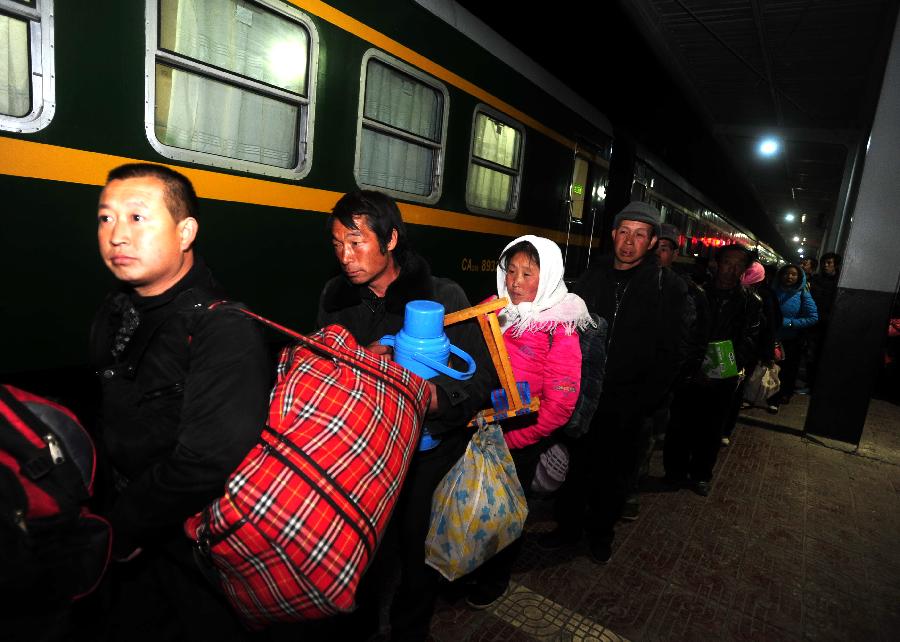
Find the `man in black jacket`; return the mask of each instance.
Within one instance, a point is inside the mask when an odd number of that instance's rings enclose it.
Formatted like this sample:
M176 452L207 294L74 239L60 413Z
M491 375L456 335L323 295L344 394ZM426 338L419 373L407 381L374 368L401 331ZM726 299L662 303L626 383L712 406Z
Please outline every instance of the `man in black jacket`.
M133 164L112 169L98 204L98 238L101 257L121 285L105 301L97 315L91 332L91 355L102 385L100 424L103 444L112 466L115 489L110 518L114 531L113 558L123 563L113 568L114 596L110 639L241 639L245 635L224 600L195 568L190 545L182 530L182 523L223 493L226 480L254 444L266 420L271 374L261 334L253 321L233 313L206 310L209 303L224 298L220 287L192 248L198 232L197 198L188 179L164 166Z
M583 529L587 532L591 553L597 561L606 562L610 558L615 523L619 518L633 477L640 461L643 425L663 403L681 367L688 321L685 314L686 289L682 280L670 270L659 266L653 251L659 233L660 213L648 204L637 201L631 203L615 216L612 234L614 254L603 258L580 278L573 291L584 299L589 309L607 320L609 325L607 360L602 394L589 431L571 451L568 478L556 503L557 529L540 540L542 546L553 549L579 541Z
M393 199L376 191L355 191L340 198L326 224L342 274L328 281L321 295L318 316L319 326L335 323L346 327L358 342L381 354L390 354L390 349L377 343L382 336L397 333L403 326L405 305L412 300L433 300L443 305L447 314L471 306L459 285L447 279L432 276L427 262L408 247L405 224ZM432 495L439 482L462 455L472 434L465 426L478 411L488 406L489 391L497 384L486 345L474 319L445 328L451 343L471 355L478 366L475 375L465 382L441 374L429 380L431 402L424 428L438 445L415 454L385 540L372 566L378 569L399 565L401 577L390 611L392 640L423 640L427 637L438 586L438 573L425 565L425 542L429 525ZM399 554L390 545L394 535L399 539Z
M837 289L841 260L841 256L831 251L822 255L820 262L821 271L809 280L810 293L816 305L819 318L818 323L806 329L807 353L808 358L806 370L806 377L807 387L812 390L815 383L820 355L826 337Z
M701 369L694 377L676 391L672 405L670 422L665 441L664 462L667 479L674 484L683 484L689 479L695 492L703 496L709 495L713 469L720 445L724 422L729 413L740 377L708 378ZM738 373L756 360L758 336L762 319L762 303L758 295L740 284L740 277L753 260L751 252L739 244L722 247L717 257L717 271L712 283L705 289L709 307L709 342L731 341Z

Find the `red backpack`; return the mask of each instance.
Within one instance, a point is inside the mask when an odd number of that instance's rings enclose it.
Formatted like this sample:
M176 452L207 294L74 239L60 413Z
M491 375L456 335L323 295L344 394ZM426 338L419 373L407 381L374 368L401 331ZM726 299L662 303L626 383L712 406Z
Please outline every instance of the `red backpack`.
M46 399L7 385L0 385L0 570L0 601L14 613L18 604L42 603L49 606L84 596L97 587L110 557L111 530L107 521L87 511L86 504L92 494L95 469L95 453L92 440L71 411Z
M282 350L267 423L259 441L227 481L225 495L185 523L185 531L212 565L230 602L246 623L253 628L270 623L320 618L354 610L357 584L379 545L418 442L420 427L430 398L425 381L399 366L360 347L344 328L332 325L306 338L246 311L241 311L295 337L300 342Z

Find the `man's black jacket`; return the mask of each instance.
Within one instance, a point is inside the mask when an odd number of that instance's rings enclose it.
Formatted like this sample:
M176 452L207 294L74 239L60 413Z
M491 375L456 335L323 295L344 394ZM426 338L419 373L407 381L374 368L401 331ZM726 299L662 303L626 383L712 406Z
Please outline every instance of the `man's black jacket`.
M198 259L189 273L177 284L159 296L141 297L126 288L108 296L97 315L91 333L91 355L103 388L100 422L102 440L117 475L118 495L110 516L115 533L117 551L125 555L137 547L180 535L181 523L223 493L226 480L255 443L266 420L273 371L257 323L233 310L206 310L208 303L224 297L209 271Z
M819 320L817 324L813 327L817 332L822 332L829 322L837 290L838 274L830 275L822 273L813 276L810 280L810 292L816 304Z
M758 347L759 335L762 322L762 301L756 293L740 285L728 290L717 290L713 283L706 289L710 308L710 334L709 341L732 340L738 370L756 363L758 356Z
M691 316L688 312L686 286L682 279L669 269L659 266L655 256L649 254L633 271L616 310L615 296L616 282L612 256L603 257L579 279L572 290L584 299L589 310L607 319L609 325L608 346L603 396L611 403L642 413L649 413L657 408L671 388L681 370L684 359Z
M317 319L320 328L333 323L345 327L361 345L366 346L389 334L395 334L402 328L406 303L415 300L430 300L443 304L446 314L471 306L460 286L451 280L432 276L425 260L409 251L397 279L389 285L383 298L376 297L366 285L356 286L341 275L333 278L327 282L321 295ZM468 381L459 381L446 375L439 375L430 380L436 387L438 394L438 411L425 419L429 434L437 435L462 427L480 410L487 407L491 389L499 386L484 339L476 322L471 320L446 327L446 333L451 343L471 355L477 366L476 373ZM459 364L451 363L451 367L459 368Z

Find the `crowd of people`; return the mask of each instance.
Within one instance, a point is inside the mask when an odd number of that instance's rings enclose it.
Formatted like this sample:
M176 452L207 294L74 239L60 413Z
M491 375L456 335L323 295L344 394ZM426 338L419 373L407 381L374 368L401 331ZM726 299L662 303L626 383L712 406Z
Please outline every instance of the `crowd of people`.
M214 584L199 571L181 524L221 494L226 479L255 442L265 421L273 376L271 355L260 327L244 316L210 312L208 303L227 297L195 249L200 228L197 198L189 181L173 169L136 163L111 171L97 207L100 256L121 286L105 300L92 327L91 358L103 386L98 434L111 472L108 515L114 529L113 559L99 632L107 639L365 639L385 630L396 640L426 640L440 585L438 573L424 563L434 489L468 447L470 418L487 406L498 381L479 326L472 320L446 328L449 340L472 356L479 368L467 381L441 375L427 381L432 396L424 424L435 445L414 455L386 534L359 588L357 612L310 625L284 626L252 634L243 628ZM664 438L665 485L674 491L685 487L705 497L711 492L716 455L730 437L741 402L742 383L758 364L782 363L782 388L770 407L789 403L803 359L810 385L834 296L840 256L823 255L823 272L810 278L801 265L785 265L770 283L752 251L738 244L721 247L709 268L676 263L681 236L649 203L631 202L613 218L611 254L597 259L569 290L559 247L549 239L526 234L499 251L496 294L509 300L498 316L513 372L541 401L539 411L506 424L504 435L523 489L530 489L543 455L561 443L568 458L565 480L553 498L557 527L537 540L544 549L570 548L586 537L591 556L601 564L611 559L617 521L639 516L638 481L655 446ZM343 325L360 344L389 359L393 355L378 339L401 330L406 303L420 299L438 301L448 314L471 306L459 284L432 274L428 261L411 246L397 203L378 191L354 191L340 199L327 221L327 231L341 274L323 284L316 322ZM498 553L464 580L470 606L489 607L506 592L521 539ZM605 323L597 362L588 362L583 335L597 329L597 318ZM581 431L561 431L586 396L591 398Z

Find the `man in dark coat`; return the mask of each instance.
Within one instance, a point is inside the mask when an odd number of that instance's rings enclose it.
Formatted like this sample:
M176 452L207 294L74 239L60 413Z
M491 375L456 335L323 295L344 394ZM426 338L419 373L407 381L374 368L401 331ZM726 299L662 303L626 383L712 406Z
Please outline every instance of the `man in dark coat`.
M731 408L740 377L708 378L701 369L691 380L676 390L672 405L670 422L665 441L664 462L667 478L674 484L685 483L689 477L694 491L703 496L709 495L713 469L721 442L723 426ZM762 319L760 297L740 284L740 277L754 259L750 251L739 245L729 245L721 249L717 257L717 270L713 282L705 289L709 305L709 342L731 341L738 372L756 361L758 336Z
M111 639L213 639L220 640L242 639L245 635L226 602L198 571L181 524L223 493L226 480L254 444L266 420L271 374L262 337L254 322L233 312L207 310L208 303L223 298L221 289L192 247L198 230L196 193L187 178L163 166L135 164L112 169L98 205L98 235L100 255L121 286L104 301L91 332L91 355L102 385L100 431L116 484L109 518L114 530L113 558L120 562L112 570Z
M820 262L820 273L812 276L809 282L810 292L816 305L819 319L818 323L806 330L808 363L806 375L807 387L811 390L815 383L819 359L827 334L831 313L836 295L841 263L841 256L831 251L822 255Z
M652 251L659 235L660 214L653 206L637 201L631 203L615 216L613 233L614 251L612 256L602 257L576 284L573 291L584 299L590 311L606 319L609 325L607 360L602 394L588 433L572 449L568 477L556 504L557 529L539 540L545 548L556 548L578 542L583 530L587 532L591 553L597 561L606 562L610 558L615 524L621 515L630 484L640 461L645 422L663 404L683 362L687 334L686 291L684 282L668 268L661 267Z
M318 315L319 326L336 323L346 327L358 342L381 354L390 354L390 349L377 343L382 336L397 333L403 326L405 305L412 300L433 300L443 305L447 314L470 306L464 291L453 281L431 275L428 263L408 246L405 226L394 199L376 191L355 191L340 198L326 224L343 274L330 280L322 291ZM391 637L397 640L424 640L427 636L438 588L438 573L425 565L425 541L429 526L432 496L437 485L465 451L471 434L466 425L478 411L488 406L489 392L497 383L485 342L474 319L445 328L451 343L471 355L478 366L475 375L465 382L441 374L429 380L431 402L424 428L438 445L414 455L390 527L373 565L376 574L387 567L399 565L401 577L390 611ZM390 543L395 537L399 539L399 554Z

